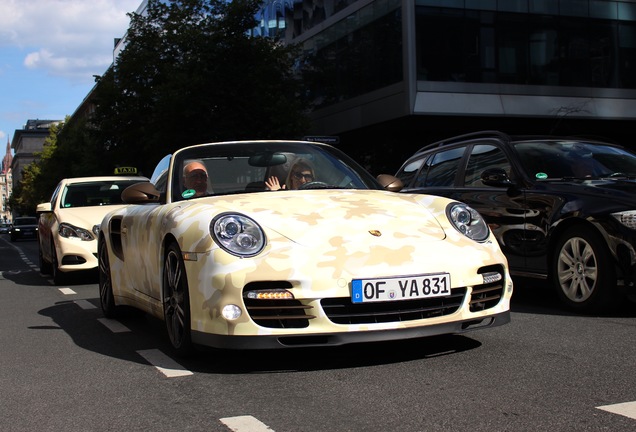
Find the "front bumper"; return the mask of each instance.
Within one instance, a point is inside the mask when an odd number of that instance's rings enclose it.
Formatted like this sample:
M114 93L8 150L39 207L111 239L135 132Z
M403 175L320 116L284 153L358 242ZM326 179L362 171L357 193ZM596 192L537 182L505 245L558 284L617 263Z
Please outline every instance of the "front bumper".
M348 344L389 341L422 338L446 334L459 334L479 329L501 326L510 322L510 310L476 319L470 319L427 326L384 330L321 334L280 335L234 336L211 334L192 331L192 342L198 345L223 349L270 349L339 346Z
M98 265L97 252L97 240L85 241L75 238L65 238L57 236L56 245L60 271L67 272L96 269Z

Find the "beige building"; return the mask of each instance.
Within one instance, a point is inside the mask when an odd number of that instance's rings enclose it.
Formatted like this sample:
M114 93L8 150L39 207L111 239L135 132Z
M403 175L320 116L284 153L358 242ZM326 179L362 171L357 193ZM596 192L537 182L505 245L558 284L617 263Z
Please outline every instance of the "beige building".
M36 159L36 153L41 152L43 149L45 140L48 136L50 127L61 122L61 120L28 120L25 126L21 129L16 129L12 142L11 147L15 151L11 165L11 169L13 174L12 185L14 188L22 179L22 170Z
M2 164L0 172L0 222L12 222L11 214L8 208L8 200L12 192L12 172L11 168L12 162L12 157L10 143L8 139L7 142L6 154L2 160Z

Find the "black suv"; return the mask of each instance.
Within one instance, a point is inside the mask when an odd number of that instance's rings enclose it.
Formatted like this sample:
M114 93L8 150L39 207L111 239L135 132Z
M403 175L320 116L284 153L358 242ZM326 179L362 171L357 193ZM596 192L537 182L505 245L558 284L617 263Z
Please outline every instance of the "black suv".
M36 239L38 232L38 223L36 217L19 217L15 218L12 226L9 231L11 241L14 242L20 239Z
M626 295L632 298L636 293L636 154L618 145L583 138L544 136L510 136L497 131L485 131L460 136L434 143L421 149L405 162L396 175L404 184L402 192L440 195L464 202L480 212L497 238L509 262L511 274L526 277L549 278L564 304L579 311L594 312L610 306Z

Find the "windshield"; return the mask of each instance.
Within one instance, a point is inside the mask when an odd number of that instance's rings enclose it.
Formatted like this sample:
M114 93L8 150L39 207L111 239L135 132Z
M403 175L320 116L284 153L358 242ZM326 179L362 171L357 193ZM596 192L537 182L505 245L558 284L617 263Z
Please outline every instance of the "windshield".
M303 189L345 188L350 189L380 189L379 184L371 175L346 155L333 147L323 145L297 142L267 141L222 143L195 146L175 154L172 181L172 201L193 198L199 196L219 195L241 193L264 192L269 190L266 183L275 177L282 189L298 189L301 182Z
M60 205L61 208L68 208L94 206L100 206L118 204L122 204L121 194L124 189L133 184L138 183L142 180L136 179L132 180L130 179L126 180L95 181L78 183L71 183L67 185L62 194Z
M521 142L515 144L515 149L519 154L519 158L526 172L531 178L540 180L551 179L576 178L625 177L636 177L636 155L622 148L600 143L590 143L582 141L543 141Z
M32 225L36 225L37 221L35 217L19 217L21 218L16 218L14 221L14 226Z

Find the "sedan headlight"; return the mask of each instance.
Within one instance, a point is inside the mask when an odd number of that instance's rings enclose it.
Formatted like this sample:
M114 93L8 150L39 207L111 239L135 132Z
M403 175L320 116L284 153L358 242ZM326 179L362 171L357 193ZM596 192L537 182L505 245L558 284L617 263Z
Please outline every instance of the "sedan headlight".
M78 238L84 241L91 241L95 238L90 231L67 223L60 223L58 232L60 236L66 238Z
M636 229L636 211L632 210L620 212L612 213L612 216L625 226L631 229Z
M210 233L216 243L228 252L234 255L242 257L249 257L258 254L263 248L265 244L265 236L261 227L253 220L245 215L234 213L223 213L214 218L210 224Z
M471 239L479 242L487 239L490 233L489 228L479 213L467 205L462 203L455 202L449 204L446 209L446 213L453 226L460 232Z

